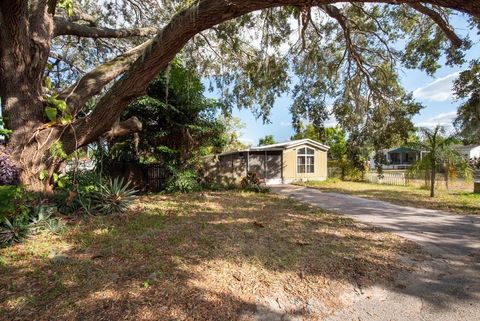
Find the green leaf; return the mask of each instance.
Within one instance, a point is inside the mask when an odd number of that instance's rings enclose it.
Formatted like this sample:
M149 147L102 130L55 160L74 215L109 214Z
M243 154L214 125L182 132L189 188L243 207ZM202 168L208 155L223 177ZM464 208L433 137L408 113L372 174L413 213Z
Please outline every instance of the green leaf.
M62 100L56 100L55 107L63 113L66 110L67 106L66 102Z
M46 89L51 89L52 83L51 84L51 79L48 77L44 77L44 87L48 88Z
M73 15L73 0L60 0L58 4L59 7L65 10L66 10L68 15L71 16Z
M57 184L59 188L64 188L65 186L65 184L63 180L58 180Z
M47 176L48 174L46 170L42 170L39 174L39 179L43 181Z
M45 113L48 119L52 121L56 119L58 112L56 108L52 107L46 107L45 109Z
M53 176L53 181L56 182L58 181L59 177L57 173L53 173L52 178Z
M73 116L71 114L67 113L65 114L60 118L60 122L62 125L66 125L71 123L73 120Z

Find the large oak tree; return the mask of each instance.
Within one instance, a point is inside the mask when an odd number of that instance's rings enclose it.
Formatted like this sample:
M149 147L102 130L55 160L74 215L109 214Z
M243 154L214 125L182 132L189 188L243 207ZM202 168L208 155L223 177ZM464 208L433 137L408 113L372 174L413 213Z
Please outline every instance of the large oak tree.
M250 107L266 119L274 99L287 90L292 74L299 78L293 92L295 100L292 111L296 125L305 116L318 126L326 117L328 98L334 98L334 113L345 125L359 129L369 124L369 110L378 106L387 118L391 107L413 104L399 85L395 68L399 62L408 67L419 67L432 74L438 67L438 58L444 54L448 63L462 63L462 50L468 47L468 41L459 37L448 22L453 13L467 14L473 26L477 26L480 18L480 4L476 1L444 0L417 1L399 0L338 2L330 0L179 0L140 1L134 0L93 2L86 0L1 0L0 5L0 97L6 126L13 131L7 142L13 151L12 160L22 169L21 180L30 190L43 190L47 185L39 181L39 173L46 170L52 174L60 159L51 156L51 146L60 143L67 154L102 137L109 137L141 130L141 124L134 118L119 124L119 117L132 100L143 94L151 80L168 66L174 57L182 51L192 67L216 80L227 103ZM242 36L249 31L255 31L260 43L252 44ZM292 41L292 20L299 23L297 39ZM394 47L399 43L405 43L404 49Z

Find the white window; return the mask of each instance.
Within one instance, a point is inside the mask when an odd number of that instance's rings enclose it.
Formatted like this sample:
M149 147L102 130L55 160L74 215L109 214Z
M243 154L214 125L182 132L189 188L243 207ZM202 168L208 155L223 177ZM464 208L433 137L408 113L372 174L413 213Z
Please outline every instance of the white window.
M314 156L315 152L314 149L308 148L309 147L305 147L297 150L297 173L314 173Z

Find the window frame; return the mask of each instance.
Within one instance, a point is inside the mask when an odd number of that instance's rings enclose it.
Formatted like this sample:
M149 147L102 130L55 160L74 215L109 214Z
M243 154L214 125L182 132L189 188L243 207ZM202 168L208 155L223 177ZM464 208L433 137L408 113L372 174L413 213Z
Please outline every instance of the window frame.
M315 149L307 147L303 147L296 150L296 173L299 174L311 174L315 173Z

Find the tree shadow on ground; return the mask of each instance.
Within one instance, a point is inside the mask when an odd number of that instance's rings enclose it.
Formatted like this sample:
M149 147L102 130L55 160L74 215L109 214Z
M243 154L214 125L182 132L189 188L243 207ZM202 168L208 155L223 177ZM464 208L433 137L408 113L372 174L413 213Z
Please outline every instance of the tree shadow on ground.
M365 287L376 283L389 284L397 274L406 269L398 255L417 253L413 245L373 228L355 224L350 220L274 195L262 195L219 192L177 196L145 196L129 214L104 217L94 217L78 223L65 236L43 240L32 240L3 253L4 257L0 263L0 319L9 320L33 318L39 320L267 320L318 319L340 307L339 295L346 289ZM444 305L432 296L431 304Z

